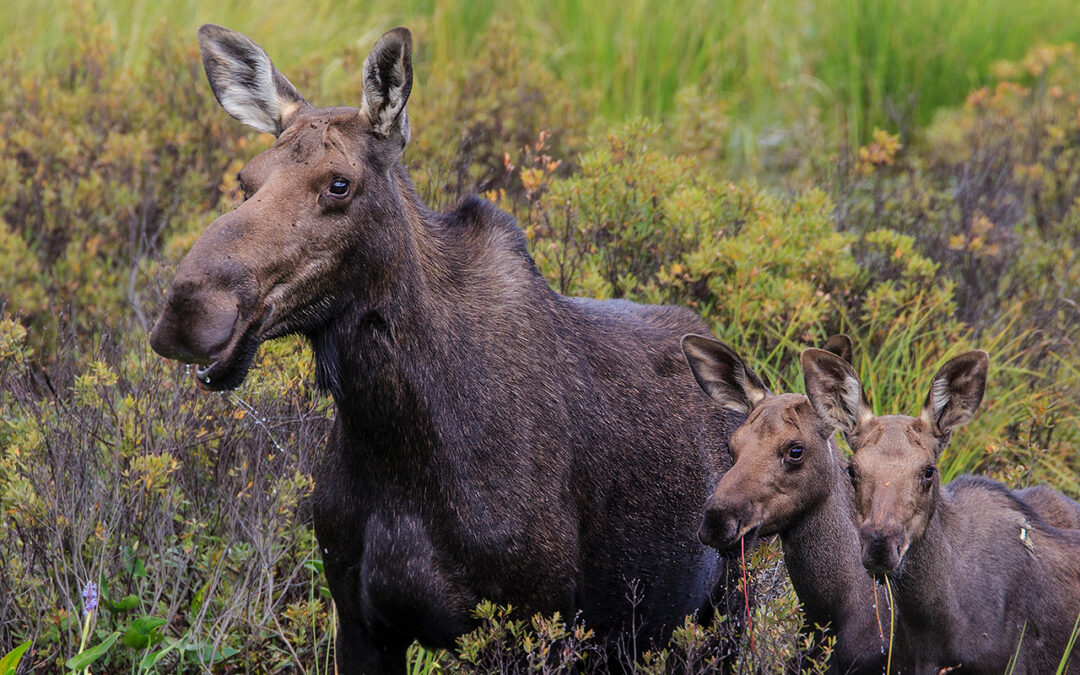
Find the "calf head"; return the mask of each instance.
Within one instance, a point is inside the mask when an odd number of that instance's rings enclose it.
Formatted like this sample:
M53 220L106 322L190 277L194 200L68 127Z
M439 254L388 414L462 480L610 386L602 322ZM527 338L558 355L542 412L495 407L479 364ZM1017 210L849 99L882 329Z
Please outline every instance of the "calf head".
M989 359L985 351L972 351L950 360L934 376L920 417L897 415L876 417L866 401L858 376L849 364L822 350L807 350L801 357L807 393L817 412L844 431L854 452L848 471L855 489L857 517L863 564L871 573L878 575L897 570L911 544L922 537L934 513L941 487L937 463L954 429L970 420L981 401L984 392Z
M402 27L383 34L363 65L363 93L360 107L313 108L276 68L262 48L245 36L212 24L198 30L203 63L212 90L224 110L241 122L277 137L273 146L252 159L238 175L246 200L237 208L213 221L181 262L166 295L166 305L151 334L151 347L162 356L200 365L195 377L212 390L236 387L244 379L259 343L289 333L313 334L349 304L376 305L385 300L409 237L408 206L397 189L394 174L410 132L405 105L411 89L411 35Z
M736 545L744 536L758 534L767 536L784 531L803 513L828 496L833 480L830 474L835 448L830 439L834 430L822 421L806 397L796 394L772 395L759 378L730 347L718 341L695 335L683 337L683 349L695 378L704 391L720 405L747 415L746 421L730 436L729 445L734 462L707 501L699 538L705 544L721 550ZM850 359L851 343L847 336L836 336L826 345Z

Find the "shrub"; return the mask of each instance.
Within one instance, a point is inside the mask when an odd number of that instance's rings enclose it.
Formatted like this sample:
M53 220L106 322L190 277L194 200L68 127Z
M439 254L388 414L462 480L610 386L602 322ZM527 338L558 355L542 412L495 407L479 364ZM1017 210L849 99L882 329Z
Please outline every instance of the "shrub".
M942 265L941 272L955 282L959 317L977 325L988 325L1013 303L1023 304L1027 322L1058 337L1075 337L1080 320L1076 256L1080 238L1076 213L1080 198L1080 153L1075 142L1080 136L1080 122L1075 113L1080 94L1080 56L1072 45L1033 48L1019 63L1001 62L995 68L999 83L971 92L963 109L941 112L927 131L918 152L898 156L893 163L849 163L849 171L841 174L837 214L840 228L860 234L884 225L914 238L920 251Z
M19 324L5 318L3 370L6 411L0 433L0 558L0 631L11 641L34 640L35 661L53 671L79 650L81 591L89 582L100 583L101 605L89 644L100 642L114 631L131 631L140 617L161 619L158 645L129 635L95 663L112 671L126 669L153 651L172 646L157 667L208 664L232 656L258 668L309 659L327 648L329 622L322 598L312 594L321 582L311 565L318 557L307 506L314 450L322 445L327 428L327 408L292 371L285 380L266 362L268 379L225 396L197 395L187 368L166 368L140 338L138 346L103 336L91 355L68 354L59 369L86 362L80 371L42 376L27 364ZM264 359L281 363L300 348L296 341L276 344ZM52 379L69 379L73 386L57 392L50 389Z

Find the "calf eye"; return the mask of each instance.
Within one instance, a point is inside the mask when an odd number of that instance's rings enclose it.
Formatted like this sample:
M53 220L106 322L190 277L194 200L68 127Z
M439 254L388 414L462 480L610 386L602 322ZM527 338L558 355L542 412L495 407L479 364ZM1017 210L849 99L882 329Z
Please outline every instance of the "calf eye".
M346 179L340 178L335 178L329 186L329 193L338 196L342 196L348 193L349 183Z
M932 480L935 474L936 470L934 466L927 466L924 471L923 476L923 481L928 481Z
M855 471L853 467L854 466L849 465L847 466L846 467L846 471L850 479L854 480L856 477Z

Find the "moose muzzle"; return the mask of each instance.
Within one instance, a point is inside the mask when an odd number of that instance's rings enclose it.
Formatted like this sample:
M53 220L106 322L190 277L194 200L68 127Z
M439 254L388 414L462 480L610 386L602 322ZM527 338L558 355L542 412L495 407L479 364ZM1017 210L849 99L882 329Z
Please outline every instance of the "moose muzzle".
M256 327L252 311L257 303L258 281L230 256L197 256L200 241L196 246L181 263L176 276L167 293L166 306L151 332L150 343L154 351L167 358L200 365L199 378L203 384L211 384L206 375L210 370L235 371L242 378L248 361L258 342L252 331ZM218 382L223 386L239 384L223 381Z

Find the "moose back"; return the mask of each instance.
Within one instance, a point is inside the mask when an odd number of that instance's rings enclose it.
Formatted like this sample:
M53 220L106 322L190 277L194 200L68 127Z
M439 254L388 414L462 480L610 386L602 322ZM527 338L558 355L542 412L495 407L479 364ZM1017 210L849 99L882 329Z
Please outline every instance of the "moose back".
M730 463L725 443L738 417L712 404L697 386L680 352L679 336L708 330L689 310L563 297L548 287L529 256L523 234L509 215L476 198L467 198L451 213L433 213L423 205L400 160L410 134L406 104L412 85L411 34L401 27L382 35L364 64L361 107L314 108L303 99L257 44L239 33L208 24L198 32L203 62L213 93L229 115L278 139L240 172L244 203L211 223L180 264L150 341L158 354L198 365L195 377L210 390L234 388L244 380L261 341L301 333L314 345L317 384L333 394L336 420L316 477L314 525L340 619L338 658L343 672L401 671L410 641L452 649L455 638L472 627L470 612L481 598L514 605L521 612L578 614L603 637L635 629L639 647L665 635L690 612L706 620L722 591L723 559L697 541L701 507Z

